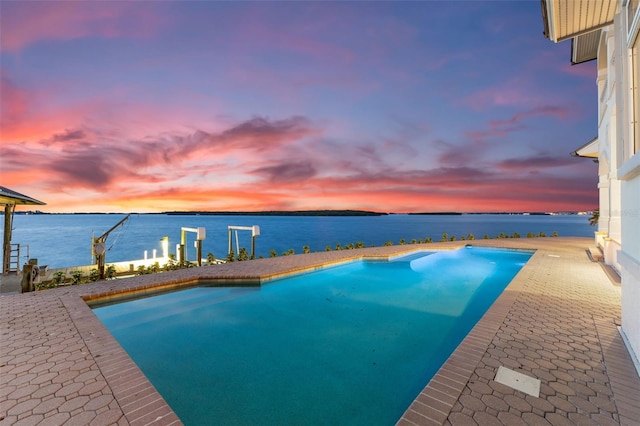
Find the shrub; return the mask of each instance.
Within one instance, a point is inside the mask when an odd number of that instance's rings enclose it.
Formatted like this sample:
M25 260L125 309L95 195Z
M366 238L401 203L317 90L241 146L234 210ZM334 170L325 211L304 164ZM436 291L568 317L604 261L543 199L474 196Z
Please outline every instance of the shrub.
M303 253L306 254L310 253L310 247L308 245L304 245L306 246L303 246Z
M61 271L58 271L53 274L53 282L55 288L65 282L65 272Z
M332 251L332 250L331 246L327 245L325 248L325 251L330 252L328 251Z
M551 236L553 237L557 237L559 236L557 231L554 231Z
M546 234L544 232L540 231L538 235L540 236L538 237L546 237Z
M248 260L249 257L247 252L245 248L240 248L239 251L237 259L239 261L244 261Z
M403 237L401 240L400 238L399 245L405 245L406 243L406 241Z
M169 271L178 269L179 268L174 256L170 256L168 262L163 266L163 270L165 271Z
M116 272L116 267L113 265L107 265L105 272L105 277L110 280L116 278L117 270Z
M448 235L446 232L442 234L442 238L438 241L443 242L444 242L448 241L449 237L448 239Z
M277 250L271 249L270 252L270 257L273 258L277 257L278 255L276 251Z
M521 237L519 233L515 232L514 233L512 236L512 238L519 238Z
M234 262L235 260L235 253L232 249L228 254L226 259L228 263L229 262Z
M77 285L81 284L83 272L79 270L75 270L71 272L71 285Z
M95 282L99 280L100 278L99 272L98 269L94 268L95 269L91 269L91 270L88 277L90 282Z
M213 253L209 252L208 254L207 252L207 261L209 264L213 264L215 261L215 257Z
M382 245L385 246L393 246L393 242L389 240L389 241L386 242Z

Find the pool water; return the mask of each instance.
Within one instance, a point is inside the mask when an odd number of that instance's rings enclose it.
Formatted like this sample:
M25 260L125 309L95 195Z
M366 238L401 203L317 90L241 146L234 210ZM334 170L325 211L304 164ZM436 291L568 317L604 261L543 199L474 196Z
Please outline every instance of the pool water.
M94 308L95 313L138 365L185 424L322 424L383 425L394 424L417 395L526 262L533 253L473 247L431 254L424 253L387 262L360 261L272 281L259 288L218 288L205 286Z

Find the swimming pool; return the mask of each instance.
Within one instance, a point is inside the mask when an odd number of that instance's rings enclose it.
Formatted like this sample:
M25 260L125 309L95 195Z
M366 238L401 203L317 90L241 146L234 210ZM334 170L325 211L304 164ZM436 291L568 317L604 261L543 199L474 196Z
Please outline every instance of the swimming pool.
M218 288L205 286L94 308L95 313L143 371L185 424L393 424L533 253L472 247L447 252L423 253L386 262L360 261L276 280L255 288Z

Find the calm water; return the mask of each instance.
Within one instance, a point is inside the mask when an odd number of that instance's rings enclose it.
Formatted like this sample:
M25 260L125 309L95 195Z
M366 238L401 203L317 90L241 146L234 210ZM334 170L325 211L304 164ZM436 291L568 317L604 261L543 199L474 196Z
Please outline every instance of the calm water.
M228 242L227 225L245 226L260 225L261 234L256 241L256 256L268 257L272 248L280 255L291 248L297 253L303 253L303 246L308 245L312 251L323 251L328 244L333 248L339 243L343 246L360 241L367 245L381 245L390 240L397 245L402 238L406 240L431 238L435 241L439 240L444 232L458 237L472 233L478 239L487 234L492 238L503 232L510 235L517 231L523 237L529 232L551 235L555 230L562 236L577 236L592 237L595 228L588 226L588 216L569 215L565 216L480 215L435 216L393 215L372 217L200 216L133 215L124 225L116 230L107 238L107 262L123 261L143 258L144 250L161 252L160 239L169 235L171 253L175 253L175 244L180 242L180 227L206 227L207 237L203 244L203 254L210 252L217 257L226 257ZM125 216L113 214L107 215L15 215L13 242L29 246L31 257L39 259L39 264L54 267L65 267L91 264L91 242L92 230L98 237ZM187 233L188 259L195 260L194 233ZM250 232L239 232L240 246L250 249Z
M94 312L140 367L185 424L234 424L320 424L383 425L393 424L529 258L531 253L479 248L465 248L455 251L390 262L359 262L275 281L260 288L197 288L96 308Z

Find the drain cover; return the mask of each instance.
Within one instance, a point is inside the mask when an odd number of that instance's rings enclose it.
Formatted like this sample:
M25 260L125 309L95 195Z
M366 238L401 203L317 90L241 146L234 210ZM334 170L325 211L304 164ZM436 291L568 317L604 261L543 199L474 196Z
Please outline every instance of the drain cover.
M496 375L495 381L535 397L539 397L540 391L540 380L501 366L500 366Z

